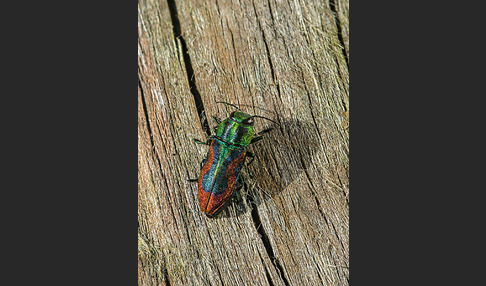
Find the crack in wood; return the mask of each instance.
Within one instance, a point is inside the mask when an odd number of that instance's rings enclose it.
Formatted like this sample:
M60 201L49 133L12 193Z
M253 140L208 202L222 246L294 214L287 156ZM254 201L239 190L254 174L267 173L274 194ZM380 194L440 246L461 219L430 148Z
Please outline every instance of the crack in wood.
M166 267L164 267L164 279L166 286L171 286L169 278L168 271Z
M329 0L330 8L334 15L335 20L337 28L337 35L340 42L343 48L343 50L342 48L344 58L348 68L349 70L349 60L347 54L346 48L342 34L341 24L340 20L338 16L338 13L336 9L336 4L335 0Z
M265 271L265 273L267 280L269 284L269 286L274 286L273 282L266 266L260 253L258 252L260 259L261 262Z
M179 19L176 5L174 0L167 0L168 5L173 28L174 40L177 47L182 49L183 61L184 61L187 78L190 89L191 94L193 95L202 128L206 133L209 138L211 134L208 121L205 115L205 111L201 96L198 90L196 82L195 75L188 49L186 41L182 35L181 30L181 25Z
M138 82L141 94L142 103L142 107L144 111L147 127L150 137L152 148L156 148L155 147L152 130L149 120L147 105L145 97L144 90L141 83L140 79L138 79Z
M265 231L258 213L257 206L254 200L251 196L247 196L247 200L248 200L252 208L251 212L251 216L255 227L261 239L267 253L272 263L286 286L290 285L286 277L283 269L278 259L275 257L274 252L269 240L268 236Z

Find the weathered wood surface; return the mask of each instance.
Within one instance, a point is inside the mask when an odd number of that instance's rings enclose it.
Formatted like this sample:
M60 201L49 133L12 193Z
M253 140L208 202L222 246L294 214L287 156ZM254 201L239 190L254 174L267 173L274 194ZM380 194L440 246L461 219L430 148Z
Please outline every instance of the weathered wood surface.
M140 0L138 29L139 85L138 99L139 117L138 141L139 171L139 285L347 285L349 281L348 150L348 5L348 1L279 1L217 0L213 1L181 0L156 1ZM256 117L256 131L272 126L274 130L249 149L257 156L250 168L254 178L248 178L240 200L236 200L217 218L209 219L199 211L196 184L186 180L198 176L201 161L207 152L207 146L195 144L192 138L205 139L206 133L198 113L204 109L212 132L214 124L210 116L227 117L233 108L215 101L224 101L240 105L244 111L274 119L279 125Z

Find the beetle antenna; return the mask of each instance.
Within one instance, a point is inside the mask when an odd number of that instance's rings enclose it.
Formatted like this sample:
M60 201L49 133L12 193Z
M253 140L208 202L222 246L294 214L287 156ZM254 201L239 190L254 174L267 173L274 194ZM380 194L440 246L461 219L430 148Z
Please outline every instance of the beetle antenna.
M216 103L221 103L229 105L236 108L241 111L241 109L237 106L233 104L225 102L220 101L216 101Z
M270 119L262 116L254 115L250 117L253 117L262 118L273 122L278 125L278 123L273 120Z

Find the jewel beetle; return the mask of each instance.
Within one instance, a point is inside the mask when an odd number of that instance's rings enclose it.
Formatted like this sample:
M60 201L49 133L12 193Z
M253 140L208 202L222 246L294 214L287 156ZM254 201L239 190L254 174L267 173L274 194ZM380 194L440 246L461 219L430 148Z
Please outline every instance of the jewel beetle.
M254 128L254 118L261 118L276 122L263 116L254 115L250 115L241 111L237 106L224 102L216 102L223 103L236 107L240 111L233 111L230 116L221 122L215 117L213 117L214 121L218 124L215 130L215 135L210 135L206 142L194 139L195 143L209 145L209 150L206 157L201 163L201 170L199 178L197 179L199 204L201 211L209 217L213 217L221 211L234 193L242 187L240 175L241 170L244 165L246 157L253 158L248 164L253 161L255 155L251 152L246 150L249 145L258 141L263 138L262 134L271 131L273 128L268 128L256 134ZM196 179L192 179L189 181L196 181Z

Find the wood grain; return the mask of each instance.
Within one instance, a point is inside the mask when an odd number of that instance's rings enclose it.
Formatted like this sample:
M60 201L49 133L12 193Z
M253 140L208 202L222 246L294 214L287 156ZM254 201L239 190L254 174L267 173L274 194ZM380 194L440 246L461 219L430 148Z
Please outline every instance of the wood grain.
M139 208L139 285L349 285L349 196L348 72L349 38L347 1L245 1L219 0L211 1L181 0L155 1L139 0L138 32L139 91L138 96L139 120L138 138L139 176L138 204ZM207 153L207 146L195 144L193 138L204 140L215 126L210 116L225 118L235 109L215 101L223 101L239 105L245 112L272 118L277 124L256 117L255 129L259 131L269 127L274 128L264 139L248 148L258 156L249 167L252 177L244 170L245 188L217 218L209 219L199 211L196 185L186 179L198 177L201 161Z

